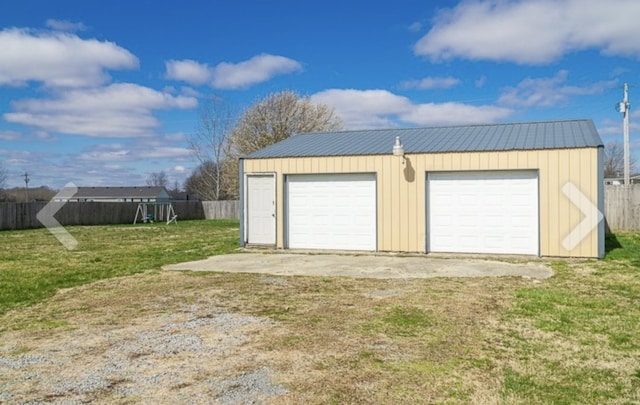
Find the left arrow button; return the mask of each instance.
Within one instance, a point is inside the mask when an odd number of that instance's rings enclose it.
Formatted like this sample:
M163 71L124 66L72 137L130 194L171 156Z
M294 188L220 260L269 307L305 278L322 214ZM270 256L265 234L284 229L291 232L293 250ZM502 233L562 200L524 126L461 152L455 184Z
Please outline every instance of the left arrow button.
M50 202L46 205L37 213L36 217L59 242L69 250L75 249L78 244L77 240L53 217L68 201L73 195L75 195L78 190L74 183L67 183L62 190L57 193Z

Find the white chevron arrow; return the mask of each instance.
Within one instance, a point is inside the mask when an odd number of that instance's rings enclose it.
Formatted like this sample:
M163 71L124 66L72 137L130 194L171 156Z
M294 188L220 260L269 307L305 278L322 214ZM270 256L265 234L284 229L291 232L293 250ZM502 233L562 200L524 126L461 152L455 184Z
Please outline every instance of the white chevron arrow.
M69 198L76 194L77 188L74 183L69 182L54 197L54 198L37 213L36 217L49 231L59 242L69 250L73 250L77 246L78 242L53 216L67 203Z
M583 220L566 236L562 242L563 247L568 251L572 250L593 231L604 218L603 214L595 204L572 183L568 182L563 186L562 191L567 198L584 214Z

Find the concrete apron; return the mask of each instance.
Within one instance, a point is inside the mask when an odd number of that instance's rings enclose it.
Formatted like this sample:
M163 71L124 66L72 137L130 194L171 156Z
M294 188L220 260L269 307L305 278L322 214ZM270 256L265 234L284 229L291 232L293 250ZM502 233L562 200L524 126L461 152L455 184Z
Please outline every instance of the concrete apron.
M443 277L492 277L511 276L540 279L551 277L554 273L548 265L535 259L530 262L511 262L478 258L454 258L415 256L402 256L391 254L377 254L289 253L241 253L213 256L207 259L164 266L163 270L180 270L268 274L286 276L340 276L358 278L400 279Z

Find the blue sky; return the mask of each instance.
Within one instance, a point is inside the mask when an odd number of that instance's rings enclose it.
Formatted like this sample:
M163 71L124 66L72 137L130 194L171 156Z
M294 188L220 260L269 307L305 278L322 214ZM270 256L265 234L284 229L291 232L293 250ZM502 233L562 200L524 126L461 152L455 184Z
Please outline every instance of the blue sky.
M0 161L9 173L8 186L23 186L21 174L28 171L32 186L47 185L58 188L71 181L80 186L143 185L150 173L165 170L172 182L182 183L196 165L188 147L188 139L198 125L198 108L208 97L221 97L240 110L273 92L292 90L334 107L347 129L430 126L588 118L594 121L604 142L622 141L622 117L613 106L622 99L622 84L630 83L632 155L640 162L640 108L634 109L635 92L640 94L640 3L636 0L591 0L395 1L327 0L320 2L285 0L258 1L84 0L24 0L0 6Z

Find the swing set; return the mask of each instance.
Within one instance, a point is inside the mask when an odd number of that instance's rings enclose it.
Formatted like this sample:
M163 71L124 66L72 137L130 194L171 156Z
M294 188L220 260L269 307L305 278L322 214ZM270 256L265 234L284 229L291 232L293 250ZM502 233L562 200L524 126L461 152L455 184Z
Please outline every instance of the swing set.
M177 216L171 203L172 202L139 202L133 224L136 224L139 218L144 223L152 223L158 221L166 221L167 226L168 225L173 222L177 224Z

